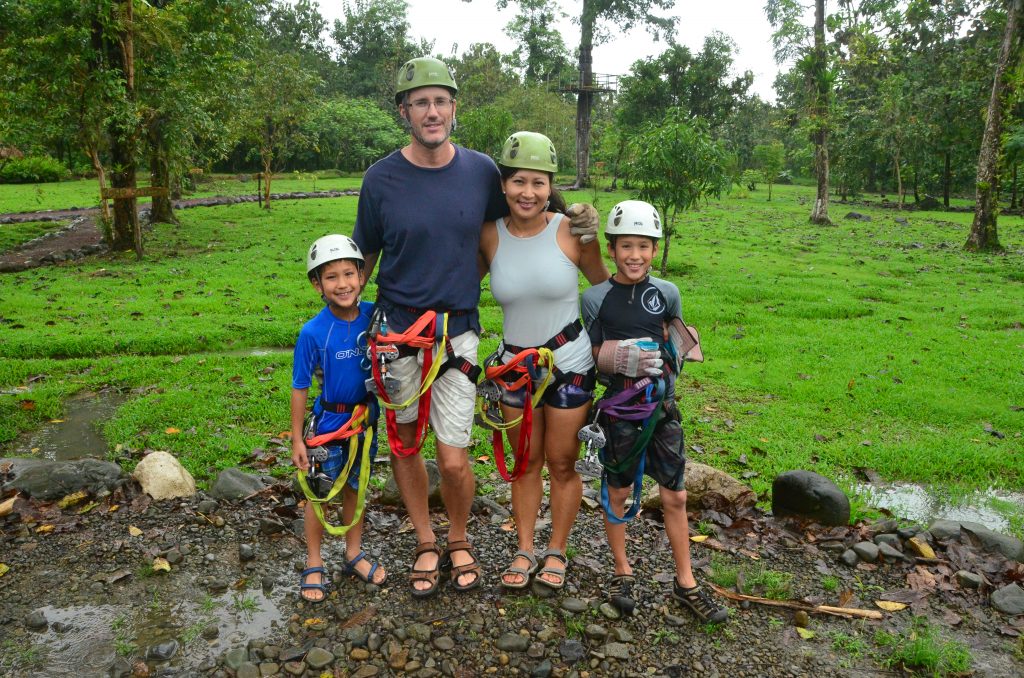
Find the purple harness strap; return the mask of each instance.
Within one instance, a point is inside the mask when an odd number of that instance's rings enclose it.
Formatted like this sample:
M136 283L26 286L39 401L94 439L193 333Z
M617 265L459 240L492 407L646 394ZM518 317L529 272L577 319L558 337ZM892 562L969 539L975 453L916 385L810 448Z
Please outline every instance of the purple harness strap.
M625 405L625 403L643 391L654 382L649 378L643 378L630 387L612 396L603 398L597 402L596 409L618 419L636 421L647 419L659 405L659 401Z

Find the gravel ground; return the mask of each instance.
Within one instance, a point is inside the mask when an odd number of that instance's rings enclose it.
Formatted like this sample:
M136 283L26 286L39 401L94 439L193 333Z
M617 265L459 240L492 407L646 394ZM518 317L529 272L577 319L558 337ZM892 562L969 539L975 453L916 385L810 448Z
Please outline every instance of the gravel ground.
M188 500L156 503L129 487L97 501L89 497L64 509L18 498L10 515L0 519L0 561L11 568L0 579L0 675L184 675L641 676L804 676L839 671L873 674L892 673L872 638L878 630L908 635L914 614L928 618L970 649L976 675L1017 676L1024 674L1014 620L992 609L982 593L941 585L929 595L917 596L910 608L871 622L811 614L809 640L798 635L792 610L729 601L731 620L717 628L704 627L670 599L671 558L656 511L646 511L629 526L629 543L639 584L638 609L631 618L613 619L601 593L611 569L598 510L583 508L572 536L568 584L563 593L546 599L532 592L506 593L498 585L498 574L516 548L503 509L505 487L477 506L469 529L485 568L485 586L466 594L446 586L431 600L412 599L407 574L416 540L402 512L373 505L368 510L364 547L390 570L382 589L335 573L334 589L325 605L306 605L298 598L298 571L303 567L304 547L293 531L298 512L288 487L278 485L238 505L219 503L202 495ZM714 526L714 537L692 547L699 579L708 580L708 567L738 566L749 579L764 570L792 575L788 597L837 606L843 590L853 595L845 606L872 609L883 592L908 591L909 563L848 567L838 562L836 552L818 547L833 537L848 544L863 536L856 528L812 529L750 512L733 521L722 513L693 514L691 525ZM324 558L337 569L344 551L338 541L328 543ZM169 572L154 572L151 565L158 556L168 561Z

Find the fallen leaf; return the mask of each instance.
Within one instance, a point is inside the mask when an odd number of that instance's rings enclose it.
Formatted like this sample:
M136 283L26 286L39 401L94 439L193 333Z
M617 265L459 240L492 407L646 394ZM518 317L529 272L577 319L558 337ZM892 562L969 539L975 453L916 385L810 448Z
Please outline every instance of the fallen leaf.
M133 537L138 537L142 536L143 532L142 530L134 526L129 526L128 530L130 535Z
M108 513L114 512L118 510L120 507L120 505L116 504L112 505L108 508Z
M850 601L853 597L853 591L850 589L846 589L839 593L838 604L839 607L846 607Z
M881 609L892 612L899 611L904 609L908 606L902 603L890 601L878 600L874 603Z
M807 640L811 639L815 637L815 632L809 629L801 627L794 627L799 636L804 639Z
M307 618L304 622L304 626L308 627L313 625L318 624L324 623L325 619L313 617L315 618Z
M62 419L52 419L48 422L54 424L60 423L62 423L65 421Z
M746 549L738 549L738 553L739 553L748 557L755 561L760 560L761 556L754 552Z
M476 458L477 461L483 463L490 461L490 457L486 455L482 455Z
M19 407L24 410L31 411L36 409L36 405L35 401L29 400L21 400L19 403Z
M17 495L15 495L0 503L0 517L3 517L12 513L14 504L17 498Z
M708 535L693 535L689 537L692 542L699 543L704 541L708 539Z
M98 502L91 502L79 510L77 514L81 515L85 514L91 511L98 506Z
M1 577L7 573L10 569L10 567L4 563L0 563L0 577Z
M156 572L161 572L159 571L168 572L171 570L171 564L164 558L158 557L154 559L152 565L152 569Z
M173 427L169 427L165 429L165 433L170 435L175 434L181 433L180 429Z
M45 524L38 527L35 531L38 533L47 533L52 532L55 526L52 524Z
M924 539L915 536L908 540L908 543L912 549L919 557L933 559L937 557L934 551Z
M64 509L79 503L88 497L88 493L85 491L80 491L66 496L56 503L59 508Z

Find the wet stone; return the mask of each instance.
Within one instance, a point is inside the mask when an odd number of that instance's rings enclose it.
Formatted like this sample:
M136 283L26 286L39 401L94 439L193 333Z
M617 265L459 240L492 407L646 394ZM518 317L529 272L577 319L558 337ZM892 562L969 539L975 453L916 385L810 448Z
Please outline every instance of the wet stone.
M873 541L875 544L880 546L884 543L894 547L900 543L900 539L895 533L882 533L874 536Z
M169 564L174 565L179 564L183 560L183 556L180 550L176 548L170 550L166 553L165 558Z
M895 533L898 528L898 523L894 520L882 520L868 526L867 529L868 533L875 536L886 533Z
M364 661L370 658L370 652L365 648L359 647L354 647L349 654L350 659L357 661Z
M542 642L546 643L554 638L558 636L558 630L552 627L545 627L537 633L537 639Z
M245 662L239 666L236 672L236 678L261 678L261 673L259 667L255 664L251 662Z
M214 513L218 507L218 501L208 499L200 501L197 507L198 512L206 515Z
M522 652L528 649L530 642L530 638L514 633L505 633L496 641L496 647L502 651L513 652Z
M255 550L251 544L240 544L238 548L239 562L248 562L256 558Z
M431 629L429 625L420 623L415 623L407 626L406 629L408 636L420 642L428 642L431 637Z
M233 671L237 671L242 664L248 660L248 651L244 648L235 648L226 652L224 659L224 665Z
M900 551L892 545L884 542L878 545L880 555L887 561L892 562L906 560L906 556Z
M998 610L1008 615L1015 615L1024 614L1024 590L1016 583L1012 583L993 592L991 596L992 605Z
M902 539L909 539L917 535L920 531L920 527L915 525L916 526L910 526L899 528L897 531L897 535Z
M621 614L618 609L613 606L610 602L602 602L598 608L600 613L606 618L612 620L616 620L620 618Z
M538 659L545 656L545 645L541 642L533 642L527 651L527 656L532 657L530 658Z
M334 661L334 655L325 649L318 647L311 648L306 657L306 663L311 667L315 669L320 669L325 667Z
M530 675L534 678L547 678L551 673L553 668L551 661L546 659L539 664L532 670Z
M37 610L30 613L25 620L25 626L30 629L35 630L40 630L48 628L48 622L44 614L41 610Z
M202 637L207 640L212 640L216 639L219 635L219 626L212 624L205 627L202 631Z
M304 657L306 653L305 649L301 647L292 647L281 651L278 657L280 661L286 663L298 661Z
M264 662L259 665L260 676L263 677L273 676L280 672L280 668L279 664L271 662Z
M268 592L272 591L275 585L275 581L273 577L268 575L261 578L261 586L264 592Z
M858 556L862 560L869 563L875 562L877 560L879 553L879 547L872 542L863 541L856 544L851 548Z
M441 636L433 639L433 644L436 649L443 651L449 651L455 648L455 643L453 639L447 636Z
M54 622L51 626L52 630L57 633L65 633L73 629L72 625L61 622Z
M367 646L369 635L367 631L362 627L351 628L346 629L343 634L344 638L350 642L355 647L363 647Z
M585 647L580 641L573 639L566 639L561 642L559 646L559 653L563 660L569 663L574 663L586 657L587 651Z
M367 664L362 666L352 674L352 678L371 678L379 674L379 668L371 664Z
M306 664L303 662L288 662L284 664L284 671L292 675L299 676L303 674L306 669Z
M578 598L568 597L562 600L561 605L562 609L572 613L584 613L588 608L587 602Z
M587 637L591 639L598 640L604 639L608 634L607 630L604 627L597 624L588 624L586 627L584 632Z
M179 648L179 644L177 640L172 640L149 647L146 652L146 658L155 661L166 661L172 658L177 652Z
M850 567L854 566L858 563L859 559L857 552L852 549L846 549L840 557L840 561Z
M614 640L619 642L628 643L633 642L633 635L625 628L616 627L611 630L609 636Z

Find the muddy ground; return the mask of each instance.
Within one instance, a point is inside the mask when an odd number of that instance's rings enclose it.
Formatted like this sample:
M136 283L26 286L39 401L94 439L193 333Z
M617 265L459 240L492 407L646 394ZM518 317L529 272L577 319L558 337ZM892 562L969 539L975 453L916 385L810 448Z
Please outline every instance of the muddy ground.
M19 498L0 523L0 561L11 569L0 578L0 675L24 676L185 675L449 675L625 676L629 675L804 676L838 671L874 675L903 670L888 663L889 650L875 642L879 631L909 638L915 618L928 619L944 638L962 643L969 650L973 674L989 676L1024 675L1017 635L1024 624L992 609L986 591L962 589L949 574L966 558L998 580L1014 566L955 544L930 566L908 562L844 565L837 561L836 543L851 544L869 533L865 528L823 528L779 521L752 510L734 520L719 512L694 513L691 524L713 535L692 548L699 578L707 582L709 567L738 566L749 581L765 571L792 574L783 598L880 611L875 601L887 598L910 603L905 610L882 613L880 622L811 614L808 626L814 637L800 637L793 610L729 601L731 619L718 629L702 625L670 599L671 559L657 511L646 511L629 526L629 548L636 560L639 606L632 618L612 619L600 607L611 566L599 510L584 508L573 532L568 587L554 598L502 591L497 576L515 549L513 533L500 508L508 497L478 506L469 528L485 569L485 586L467 594L446 587L426 602L411 598L407 574L416 540L402 512L373 503L367 512L366 549L390 571L382 589L334 574L334 590L325 604L310 606L298 598L298 570L303 566L304 546L293 530L299 511L289 486L280 484L238 504L216 502L205 497L157 503L128 486L104 498L87 497L64 509ZM331 568L340 568L343 546L330 541L324 554ZM168 560L169 571L153 571L159 557ZM440 513L434 515L439 536L445 534ZM543 516L537 541L546 538Z

